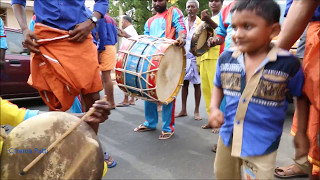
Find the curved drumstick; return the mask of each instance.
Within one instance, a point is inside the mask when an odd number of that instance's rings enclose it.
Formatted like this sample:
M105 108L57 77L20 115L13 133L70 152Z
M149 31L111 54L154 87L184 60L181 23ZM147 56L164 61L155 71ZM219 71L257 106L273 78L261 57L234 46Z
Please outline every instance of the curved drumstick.
M20 175L25 175L38 161L42 159L44 155L45 155L52 149L62 140L67 136L81 124L84 120L95 112L96 108L92 107L94 108L92 108L75 124L67 131L54 142L47 148L47 153L42 153L39 155L23 169L20 173Z

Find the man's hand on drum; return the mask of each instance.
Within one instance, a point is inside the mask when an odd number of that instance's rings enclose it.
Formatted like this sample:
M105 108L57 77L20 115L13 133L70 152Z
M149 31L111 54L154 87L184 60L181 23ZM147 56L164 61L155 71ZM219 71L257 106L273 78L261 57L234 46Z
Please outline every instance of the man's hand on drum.
M213 47L217 45L216 42L216 38L214 37L210 37L209 39L208 37L207 43L208 47Z
M109 103L105 100L97 100L93 105L94 109L95 107L95 112L85 120L86 122L90 124L103 123L104 121L108 119L108 115L110 115L110 107Z
M180 33L177 39L176 38L177 44L176 44L179 48L183 48L186 43L186 34L182 33Z

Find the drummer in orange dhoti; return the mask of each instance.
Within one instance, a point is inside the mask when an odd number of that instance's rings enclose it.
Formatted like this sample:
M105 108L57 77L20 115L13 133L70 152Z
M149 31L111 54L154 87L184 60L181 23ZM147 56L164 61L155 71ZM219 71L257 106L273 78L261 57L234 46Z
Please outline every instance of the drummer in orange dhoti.
M102 90L102 85L98 67L97 51L95 46L92 42L91 30L96 26L96 22L106 13L109 4L109 0L96 0L93 14L88 18L85 8L85 0L67 1L35 1L34 8L36 16L35 33L28 29L26 19L24 6L26 5L26 0L12 0L12 7L24 35L24 46L34 53L31 57L31 74L28 83L37 89L45 103L49 106L50 110L56 110L65 111L69 109L77 95L82 94L86 105L85 110L89 109L95 100L100 99L98 91ZM94 127L96 132L99 127Z
M189 83L190 81L194 86L195 92L194 97L195 95L195 102L194 119L197 120L202 120L202 119L199 114L199 108L201 96L200 82L201 84L200 75L198 69L196 57L190 52L191 39L196 29L199 25L201 23L201 19L197 16L197 14L199 10L199 2L196 0L188 0L186 4L186 10L189 16L185 18L185 23L187 30L186 44L185 46L187 59L186 68L186 74L182 89L182 108L179 114L175 115L175 117L180 117L187 116L186 104L187 104L188 89Z
M167 9L168 0L153 0L153 7L157 13L154 17L149 18L145 25L144 30L144 35L150 35L156 37L164 37L172 39L177 39L179 48L183 48L185 44L186 30L183 19L183 13L178 9L174 7ZM174 116L175 106L175 100L167 105L163 105L162 110L162 120L163 118L162 132L158 139L167 139L171 138L174 132L175 120ZM158 123L158 119L157 104L149 101L145 101L145 115L146 121L133 130L136 132L142 132L155 129Z

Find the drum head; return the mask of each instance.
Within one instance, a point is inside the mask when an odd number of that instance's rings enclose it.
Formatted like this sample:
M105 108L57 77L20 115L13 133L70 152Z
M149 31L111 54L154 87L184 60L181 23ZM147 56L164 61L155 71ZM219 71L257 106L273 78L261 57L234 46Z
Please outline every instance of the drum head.
M197 51L198 50L201 49L205 44L206 42L207 44L208 31L205 29L203 29L202 34L201 32L196 46Z
M20 124L12 130L4 142L1 158L1 179L101 179L102 177L104 162L104 158L100 144L94 131L84 122L49 152L45 150L58 138L74 125L80 119L72 115L62 112L50 112L36 116L25 121ZM23 176L18 174L33 160L41 153L48 153L38 162Z
M193 55L197 56L201 56L202 55L209 50L209 48L207 44L207 40L212 36L215 36L215 33L213 29L209 27L208 23L202 22L201 23L197 28L194 33L191 40L191 44L190 51Z
M159 101L163 103L165 102L170 103L175 97L178 93L180 86L183 82L184 77L185 73L184 71L185 67L185 55L184 48L180 48L176 46L172 45L165 50L165 54L162 58L160 62L159 69L157 74L156 83L157 81L156 91Z

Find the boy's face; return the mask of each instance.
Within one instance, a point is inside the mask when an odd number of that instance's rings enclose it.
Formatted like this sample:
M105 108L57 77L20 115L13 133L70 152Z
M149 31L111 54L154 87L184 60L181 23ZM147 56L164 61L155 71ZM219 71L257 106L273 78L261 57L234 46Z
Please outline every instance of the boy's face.
M232 20L231 25L233 29L232 35L232 39L237 47L241 52L250 53L259 51L261 48L265 48L269 47L270 42L273 38L279 34L280 30L280 24L278 23L271 24L267 24L266 20L256 14L255 11L241 10L243 11L236 11L232 13Z

